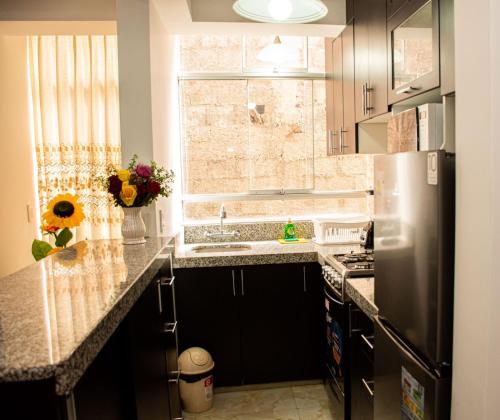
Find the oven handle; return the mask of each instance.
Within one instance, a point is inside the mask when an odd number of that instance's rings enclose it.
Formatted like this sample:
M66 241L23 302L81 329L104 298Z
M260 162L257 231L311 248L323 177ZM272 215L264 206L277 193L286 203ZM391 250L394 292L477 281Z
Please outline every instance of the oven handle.
M328 292L325 286L324 288L324 292L327 298L337 304L341 306L345 305L344 304L344 303L332 297Z

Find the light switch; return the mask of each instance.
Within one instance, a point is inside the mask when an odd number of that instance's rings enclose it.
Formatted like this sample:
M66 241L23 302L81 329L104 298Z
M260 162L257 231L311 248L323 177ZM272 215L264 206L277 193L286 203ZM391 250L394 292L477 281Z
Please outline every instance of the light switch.
M33 206L31 204L27 204L26 206L27 214L27 219L28 223L32 223L34 220L35 219L34 210Z

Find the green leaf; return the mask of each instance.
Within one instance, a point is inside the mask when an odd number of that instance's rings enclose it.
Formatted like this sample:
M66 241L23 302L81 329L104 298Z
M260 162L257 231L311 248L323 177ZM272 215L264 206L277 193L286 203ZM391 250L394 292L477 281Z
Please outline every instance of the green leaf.
M72 239L73 235L71 231L67 228L65 228L56 236L56 240L55 245L58 247L63 247Z
M35 239L32 244L32 254L36 261L38 261L46 257L48 252L52 250L52 246L47 242Z

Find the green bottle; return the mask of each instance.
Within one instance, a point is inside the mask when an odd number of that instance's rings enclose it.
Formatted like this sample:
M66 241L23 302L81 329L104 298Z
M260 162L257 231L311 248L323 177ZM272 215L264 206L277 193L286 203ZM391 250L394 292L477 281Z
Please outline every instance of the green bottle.
M293 241L297 240L295 224L292 223L291 219L289 219L287 224L285 225L284 230L284 239L288 241Z

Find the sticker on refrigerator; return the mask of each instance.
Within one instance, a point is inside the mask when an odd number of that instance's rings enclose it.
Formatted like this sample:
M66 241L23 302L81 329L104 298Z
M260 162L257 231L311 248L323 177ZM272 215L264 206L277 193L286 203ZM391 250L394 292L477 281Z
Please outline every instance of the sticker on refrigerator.
M438 156L437 152L430 152L427 156L427 181L429 185L438 185Z
M403 419L418 420L424 420L424 388L403 366L401 374L402 395L401 410Z

